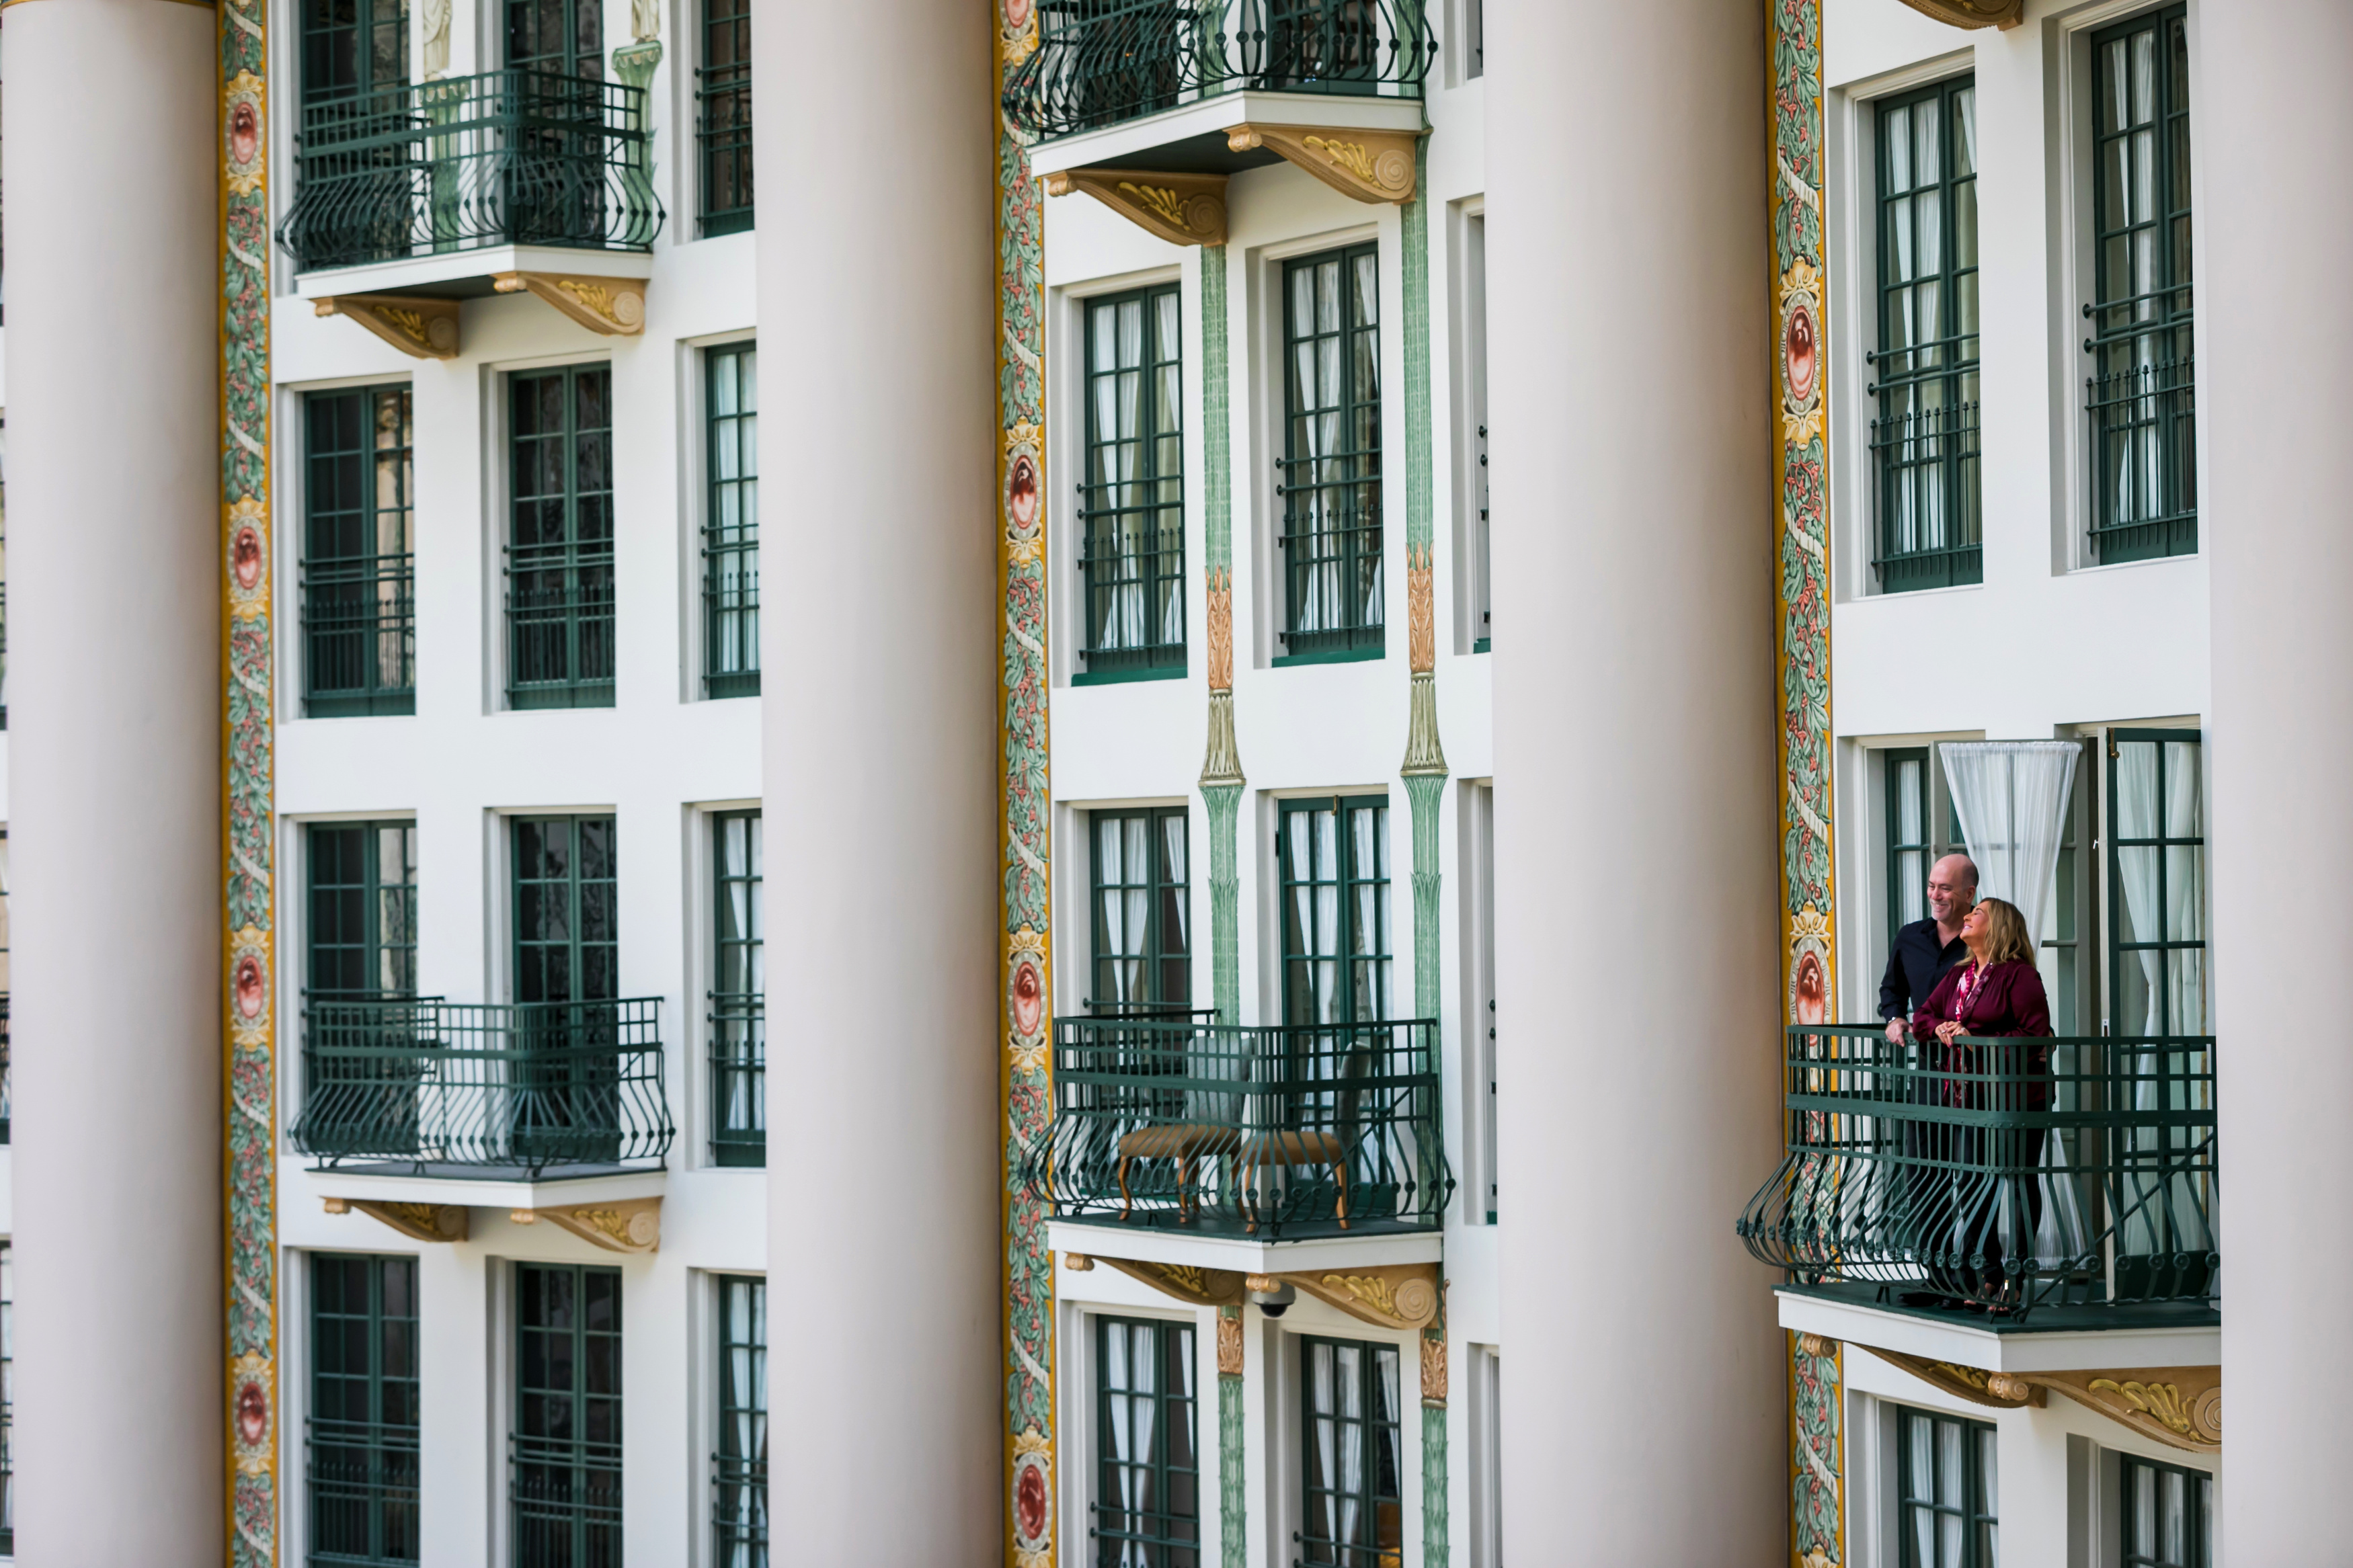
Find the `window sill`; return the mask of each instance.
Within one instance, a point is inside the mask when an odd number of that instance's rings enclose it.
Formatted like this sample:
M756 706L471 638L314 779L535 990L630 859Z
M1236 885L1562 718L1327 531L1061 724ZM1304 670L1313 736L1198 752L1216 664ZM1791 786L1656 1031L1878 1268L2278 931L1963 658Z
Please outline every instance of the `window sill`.
M347 696L324 694L308 696L303 700L301 717L308 719L327 719L377 716L415 716L415 695L412 691Z
M508 706L512 711L575 709L610 709L616 706L614 684L610 682L586 682L572 686L515 689L508 690Z
M1183 679L1188 673L1185 663L1076 672L1070 680L1072 687L1097 686Z
M753 231L754 226L754 216L753 211L745 210L741 212L710 215L700 219L697 238L710 238Z
M1491 652L1491 639L1487 637L1481 637L1474 640L1472 649L1473 655L1486 654Z
M754 670L720 675L706 676L704 695L707 700L715 700L760 696L762 690L760 671Z
M1379 660L1387 655L1384 644L1376 643L1371 645L1314 650L1279 656L1271 660L1271 667L1278 668L1311 665Z

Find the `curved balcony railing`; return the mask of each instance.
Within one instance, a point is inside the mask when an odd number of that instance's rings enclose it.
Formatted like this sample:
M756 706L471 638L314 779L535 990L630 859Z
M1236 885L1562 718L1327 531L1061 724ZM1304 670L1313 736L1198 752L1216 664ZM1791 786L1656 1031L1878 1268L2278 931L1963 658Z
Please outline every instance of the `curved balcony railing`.
M1039 46L1007 79L1002 102L1008 121L1031 136L1054 137L1122 122L1218 94L1243 89L1419 99L1438 49L1420 0L1040 0Z
M1798 1284L1862 1284L1905 1306L1984 1308L2021 1319L2037 1307L2220 1302L2220 1260L2217 1235L2213 1037L2063 1037L1890 1042L1879 1027L1824 1026L1787 1032L1786 1158L1740 1215L1736 1229L1755 1257L1785 1268Z
M297 142L297 195L277 234L304 271L514 244L641 252L649 250L665 216L652 185L644 89L596 79L509 68L465 78L416 83L305 106Z
M451 1004L437 998L310 1001L305 1011L303 1106L288 1134L294 1148L326 1168L355 1163L428 1175L533 1179L567 1168L659 1168L674 1135L665 1089L656 999L503 1005Z
M1302 1026L1240 1027L1185 1016L1071 1016L1055 1020L1052 1133L1024 1159L1026 1185L1056 1216L1196 1233L1254 1236L1265 1240L1437 1227L1454 1184L1443 1152L1436 1023L1424 1020Z

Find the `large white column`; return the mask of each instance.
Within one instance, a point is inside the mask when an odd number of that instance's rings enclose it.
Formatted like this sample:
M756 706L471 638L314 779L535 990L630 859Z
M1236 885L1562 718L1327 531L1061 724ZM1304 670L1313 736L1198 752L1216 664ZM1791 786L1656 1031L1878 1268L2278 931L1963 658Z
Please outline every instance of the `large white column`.
M1787 1560L1783 1376L1770 1277L1735 1239L1735 1216L1778 1160L1774 710L1763 7L1716 0L1488 0L1487 217L1495 622L1510 630L1494 651L1495 862L1505 1560L1525 1563L1767 1564Z
M763 417L765 805L767 826L770 1338L774 1516L791 1560L862 1568L997 1563L1004 1555L998 1068L995 425L991 9L977 0L859 0L859 4L761 5L754 25Z
M218 118L214 9L156 0L41 0L8 17L5 111L9 387L9 611L16 1325L15 1455L18 1559L64 1567L218 1563L224 1552L226 1377L221 1308L222 1100L220 492L216 401Z
M2345 1311L2353 1296L2353 1170L2345 1158L2347 1108L2353 1105L2353 1045L2314 977L2339 972L2328 953L2346 912L2314 829L2340 816L2353 765L2353 446L2344 436L2342 367L2353 359L2353 304L2340 286L2344 258L2353 254L2353 194L2343 176L2353 141L2353 106L2337 68L2353 51L2353 14L2337 0L2281 0L2261 6L2206 5L2193 13L2193 132L2198 180L2198 395L2204 478L2200 533L2211 566L2211 874L2218 1062L2228 1482L2222 1517L2229 1562L2245 1563L2341 1562L2343 1477L2353 1464L2353 1435L2332 1392L2353 1383L2353 1340Z

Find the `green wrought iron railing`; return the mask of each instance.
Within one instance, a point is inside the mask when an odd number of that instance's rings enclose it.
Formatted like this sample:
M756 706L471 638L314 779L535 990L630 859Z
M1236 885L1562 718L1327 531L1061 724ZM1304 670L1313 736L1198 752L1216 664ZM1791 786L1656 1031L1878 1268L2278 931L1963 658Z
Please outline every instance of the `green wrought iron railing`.
M2082 309L2094 331L2082 344L2095 368L2084 385L2090 448L2090 540L2097 561L2114 563L2193 552L2198 549L2192 285L2185 283Z
M1787 1032L1787 1155L1735 1226L1753 1256L1788 1270L1794 1283L1873 1286L1883 1298L1911 1306L1989 1308L2022 1319L2035 1308L2219 1302L2221 1263L2216 1236L2215 1039L2203 1036L2013 1038L1891 1043L1879 1026L1823 1025Z
M766 1568L768 1562L768 1479L765 1455L749 1458L712 1454L713 1563L720 1568Z
M509 702L515 709L613 706L615 695L615 552L610 537L588 542L507 546L506 558Z
M507 68L463 78L408 84L305 106L297 140L297 195L277 235L302 271L506 245L529 245L642 252L649 249L666 215L653 189L644 89L612 82Z
M702 166L699 185L701 233L708 237L752 228L754 219L751 69L748 58L699 68L695 73L697 138Z
M289 1134L292 1146L324 1168L353 1163L409 1167L416 1174L532 1179L565 1167L659 1167L674 1136L665 1089L657 999L496 1005L451 1004L438 998L340 1000L311 998L304 1012L304 1101Z
M516 1568L604 1568L622 1563L622 1448L619 1443L510 1436L511 1560Z
M301 626L304 643L304 712L311 717L414 713L415 610L413 555L400 554L305 562L302 566Z
M1055 1019L1053 1130L1023 1161L1026 1185L1057 1217L1206 1233L1259 1235L1271 1239L1438 1226L1454 1184L1443 1152L1436 1024L1429 1019L1294 1026L1234 1026L1198 1018L1080 1016Z
M1246 89L1419 99L1438 49L1420 0L1040 0L1039 46L1008 79L1001 104L1010 123L1035 137L1055 137L1124 121L1220 93Z
M13 1102L13 1095L10 1048L10 999L8 992L0 992L0 1145L9 1144Z
M1866 389L1878 406L1870 426L1870 443L1877 481L1877 524L1873 566L1883 592L1976 584L1982 578L1978 333L1968 332L1894 351L1865 354L1877 377Z
M419 1556L420 1436L417 1426L310 1417L304 1422L309 1516L309 1563L321 1568L409 1568Z
M765 1164L765 994L710 993L709 999L712 1158L720 1166L761 1166Z

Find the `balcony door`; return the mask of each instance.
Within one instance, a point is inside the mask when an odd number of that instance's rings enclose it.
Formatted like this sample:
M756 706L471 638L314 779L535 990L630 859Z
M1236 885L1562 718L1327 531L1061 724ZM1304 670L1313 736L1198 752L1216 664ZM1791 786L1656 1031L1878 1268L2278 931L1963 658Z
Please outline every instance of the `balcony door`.
M302 0L301 94L305 107L337 100L364 99L385 89L406 89L409 77L409 7L407 0Z
M503 184L509 243L596 246L605 229L607 140L601 14L596 0L506 0L504 101L491 111L509 127Z
M618 1160L618 1077L617 999L617 879L615 819L607 816L518 818L512 827L514 1016L510 1047L515 1052L512 1136L517 1157L535 1164L553 1159L595 1163Z

